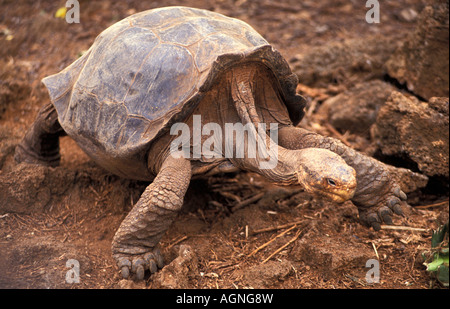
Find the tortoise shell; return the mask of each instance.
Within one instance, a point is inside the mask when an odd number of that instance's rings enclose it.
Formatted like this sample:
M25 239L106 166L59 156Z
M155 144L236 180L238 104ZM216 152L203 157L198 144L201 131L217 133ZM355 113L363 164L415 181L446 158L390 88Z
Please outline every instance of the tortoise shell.
M130 177L134 172L124 167L134 163L137 171L143 169L136 162L146 163L146 154L152 142L163 134L167 134L171 125L187 118L221 72L238 64L249 61L261 62L272 70L279 84L290 118L295 125L303 116L304 101L295 91L298 81L297 76L293 74L284 58L259 34L245 22L210 11L183 7L171 7L146 11L129 16L104 30L85 54L61 72L43 79L57 112L60 125L85 151L101 165L120 175Z

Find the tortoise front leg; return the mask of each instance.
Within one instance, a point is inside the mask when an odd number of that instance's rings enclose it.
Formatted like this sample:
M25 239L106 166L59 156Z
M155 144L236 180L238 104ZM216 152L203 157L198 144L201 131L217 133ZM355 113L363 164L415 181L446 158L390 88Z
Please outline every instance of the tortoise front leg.
M426 177L408 170L387 165L375 159L365 155L345 145L337 139L322 136L304 129L295 127L284 127L279 130L278 142L282 146L289 149L298 149L311 147L328 149L340 155L346 162L346 163L354 168L357 174L357 186L355 194L352 201L358 208L361 221L367 225L371 226L376 230L380 230L380 223L392 224L392 213L402 214L401 204L406 202L407 195L401 190L398 178L401 175L407 175L422 178Z
M60 158L59 137L66 134L60 125L57 113L52 103L49 103L40 109L35 121L25 135L20 144L16 147L15 154L15 160L20 163L21 162L34 163L49 166L58 166L60 162Z
M129 278L130 272L135 274L138 280L143 279L145 270L149 270L153 273L164 266L162 256L157 246L160 240L177 215L183 204L183 200L191 178L191 165L189 160L182 158L175 159L170 155L163 163L161 168L157 176L154 180L146 189L136 204L126 217L115 234L112 245L112 253L124 278Z

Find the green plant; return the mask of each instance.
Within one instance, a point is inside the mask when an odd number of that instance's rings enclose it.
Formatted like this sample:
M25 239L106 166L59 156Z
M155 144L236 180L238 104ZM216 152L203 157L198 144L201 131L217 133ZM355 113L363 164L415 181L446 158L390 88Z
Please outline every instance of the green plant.
M448 287L449 285L449 221L447 223L437 229L438 230L433 231L431 242L431 251L424 253L424 258L425 260L424 265L428 267L426 270L430 273L431 277L435 279L443 285L443 286Z

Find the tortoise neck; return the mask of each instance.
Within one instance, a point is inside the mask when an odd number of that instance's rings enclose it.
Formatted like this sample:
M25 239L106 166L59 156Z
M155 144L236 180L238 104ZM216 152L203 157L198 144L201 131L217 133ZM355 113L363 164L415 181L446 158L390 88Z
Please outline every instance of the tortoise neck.
M256 109L255 98L255 88L254 77L260 67L253 64L243 64L242 66L236 67L231 71L230 84L231 97L242 123L246 128L248 134L248 138L241 141L234 140L237 149L239 142L241 147L245 147L243 159L232 159L233 164L242 169L254 171L264 176L275 183L286 185L298 183L295 168L297 161L293 151L284 148L278 145L278 123L270 124L270 128L267 128L267 124L261 121ZM251 152L254 148L257 152Z
M265 177L272 182L281 185L287 185L298 184L297 168L301 165L295 150L289 150L277 145L275 145L266 150L259 148L258 151L257 156L254 158L247 156L240 159L234 158L230 160L234 165L243 170L255 172ZM263 155L260 155L262 151Z
M299 166L298 157L295 150L289 150L282 147L278 145L278 153L276 165L273 168L263 169L262 170L263 175L273 182L274 182L280 185L289 185L298 184L297 167Z

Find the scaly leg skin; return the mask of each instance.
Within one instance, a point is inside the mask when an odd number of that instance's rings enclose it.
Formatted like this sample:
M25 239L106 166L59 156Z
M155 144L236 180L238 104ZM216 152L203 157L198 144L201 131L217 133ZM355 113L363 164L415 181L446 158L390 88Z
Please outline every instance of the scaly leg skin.
M35 121L27 132L20 144L16 147L15 154L15 160L20 163L24 162L54 167L59 165L60 159L59 137L65 135L65 133L59 123L57 113L52 103L49 103L42 107L39 112Z
M161 238L169 227L183 205L183 200L191 178L191 165L189 160L182 158L176 159L169 155L164 162L157 176L154 180L146 189L139 200L126 217L120 226L114 237L112 245L112 252L118 266L122 273L123 278L128 278L130 274L135 274L137 280L143 280L145 271L149 269L151 273L155 273L158 269L163 267L163 261L162 256L157 246Z
M366 226L371 226L376 230L381 229L381 223L392 224L392 213L403 215L401 204L406 200L407 196L401 189L396 177L399 171L404 169L398 169L383 163L356 151L346 146L338 140L329 137L325 137L301 128L293 127L284 127L279 130L279 144L285 148L292 149L308 148L308 147L329 149L342 157L348 164L354 168L357 174L357 187L352 202L358 207L360 219ZM408 170L409 174L415 174Z

